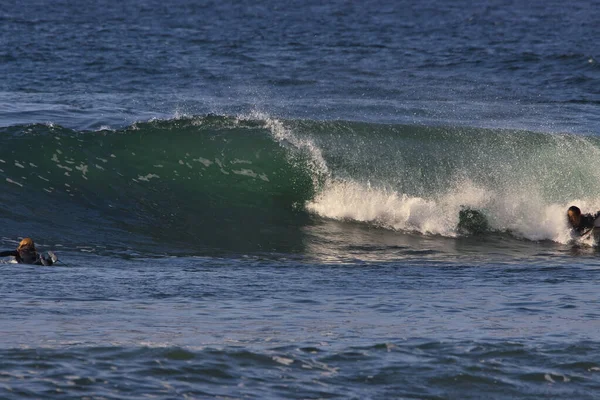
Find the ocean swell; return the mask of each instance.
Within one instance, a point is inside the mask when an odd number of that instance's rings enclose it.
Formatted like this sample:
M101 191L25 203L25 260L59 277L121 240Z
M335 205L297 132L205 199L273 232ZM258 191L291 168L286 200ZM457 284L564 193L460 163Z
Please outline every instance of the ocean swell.
M528 239L567 243L570 238L564 215L568 205L578 204L585 213L600 209L600 140L596 137L488 129L389 125L343 121L281 120L257 113L238 117L213 115L193 116L136 123L120 130L77 131L50 124L1 127L0 143L6 150L0 158L0 218L11 236L39 235L59 242L94 243L103 247L120 246L120 236L129 235L131 244L162 253L174 253L178 249L213 250L302 252L306 243L301 228L324 219L365 223L394 231L454 237L465 233L457 230L460 210L471 209L484 214L490 230Z
M309 135L319 146L332 171L332 176L323 189L307 205L308 211L327 218L365 222L389 229L447 236L458 236L459 212L464 208L479 210L486 216L491 230L509 233L516 237L534 240L552 240L566 244L571 238L564 214L570 204L578 204L586 213L600 209L600 141L595 137L501 130L381 125L341 122L332 122L320 126L316 129L299 124L298 128L320 133Z

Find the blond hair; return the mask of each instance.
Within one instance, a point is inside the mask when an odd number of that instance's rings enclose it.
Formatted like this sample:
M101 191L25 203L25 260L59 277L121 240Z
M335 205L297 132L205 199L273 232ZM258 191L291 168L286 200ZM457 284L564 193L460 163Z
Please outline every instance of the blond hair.
M27 238L22 239L21 242L20 242L17 250L21 250L21 249L30 247L31 248L36 248L32 239L27 237Z

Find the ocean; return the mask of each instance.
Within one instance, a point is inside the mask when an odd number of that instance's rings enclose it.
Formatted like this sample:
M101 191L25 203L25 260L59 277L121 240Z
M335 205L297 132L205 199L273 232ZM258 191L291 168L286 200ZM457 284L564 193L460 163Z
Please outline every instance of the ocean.
M566 223L566 209L577 204L586 214L600 211L600 2L427 1L205 1L3 1L0 12L0 250L13 250L22 237L32 237L40 251L54 250L61 262L51 267L21 265L4 258L0 262L0 399L243 399L597 399L600 395L600 254L594 241L575 241Z

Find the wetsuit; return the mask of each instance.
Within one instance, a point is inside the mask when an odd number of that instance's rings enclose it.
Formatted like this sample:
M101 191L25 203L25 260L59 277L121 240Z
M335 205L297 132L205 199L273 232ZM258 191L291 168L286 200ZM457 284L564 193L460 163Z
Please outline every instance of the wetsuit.
M44 265L46 266L54 264L51 258L44 258L40 255L34 250L27 249L23 249L19 251L17 250L0 252L0 257L6 257L11 256L15 257L17 263L39 265Z
M582 214L580 217L580 222L578 226L573 227L573 230L580 236L585 233L590 229L594 228L594 223L596 219L600 217L600 212L599 212L594 215L588 214Z

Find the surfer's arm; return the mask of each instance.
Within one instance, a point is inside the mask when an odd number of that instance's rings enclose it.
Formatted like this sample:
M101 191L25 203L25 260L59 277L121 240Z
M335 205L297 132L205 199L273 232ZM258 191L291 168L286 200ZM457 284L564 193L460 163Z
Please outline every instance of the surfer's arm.
M18 252L15 250L11 250L13 251L6 251L0 252L0 257L6 257L11 256L16 257L18 256Z
M595 227L591 227L591 228L581 233L580 234L580 238L584 238L586 237L595 231Z

